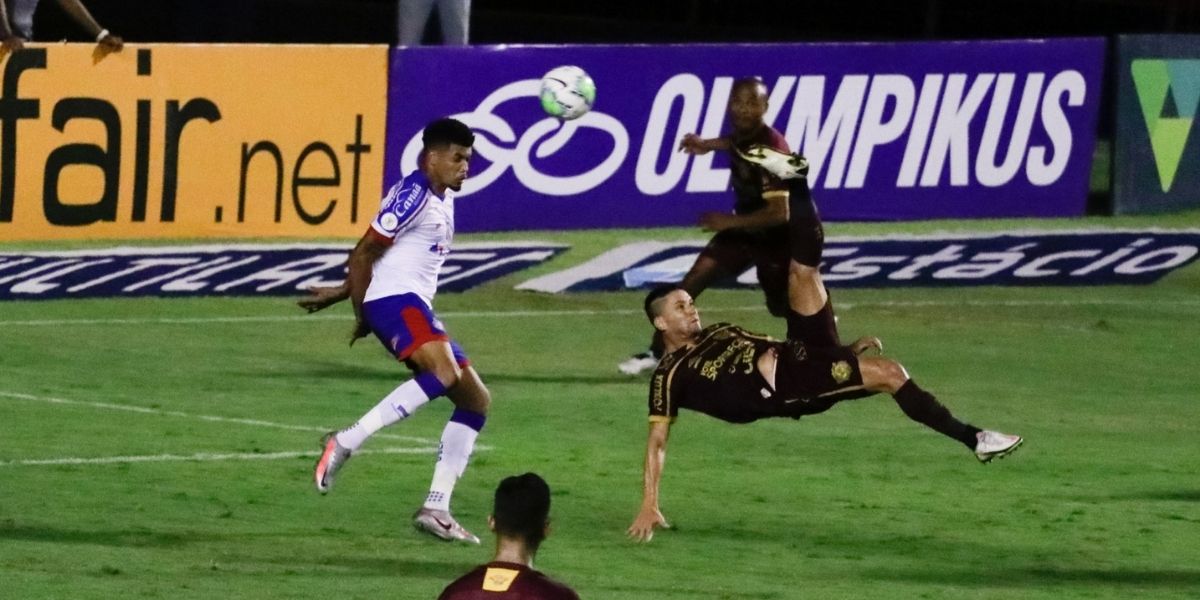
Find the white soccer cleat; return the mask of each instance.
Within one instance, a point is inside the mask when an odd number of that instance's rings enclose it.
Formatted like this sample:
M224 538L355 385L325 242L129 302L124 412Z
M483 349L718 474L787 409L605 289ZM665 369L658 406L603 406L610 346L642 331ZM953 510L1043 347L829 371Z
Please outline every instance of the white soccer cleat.
M987 463L996 458L1002 458L1012 453L1023 443L1023 437L986 430L976 433L977 443L974 451L976 456L981 463Z
M734 151L744 160L761 167L776 177L782 180L805 178L808 172L808 161L798 154L785 153L765 145L757 144L750 147L744 152L734 147Z
M332 487L335 475L348 460L351 456L352 452L338 443L336 432L329 432L321 439L322 453L315 466L314 477L317 490L322 493L327 493Z
M618 364L618 369L621 373L632 376L640 374L644 372L655 368L659 361L651 352L647 351L632 356L628 359Z
M413 525L418 531L422 531L444 540L451 541L462 541L476 544L480 544L480 539L457 523L448 511L438 510L423 507L414 514Z

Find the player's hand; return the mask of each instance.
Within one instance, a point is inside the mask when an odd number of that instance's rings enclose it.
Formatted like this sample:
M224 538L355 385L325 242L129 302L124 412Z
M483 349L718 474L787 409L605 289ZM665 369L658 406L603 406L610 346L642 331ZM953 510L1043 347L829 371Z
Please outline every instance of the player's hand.
M370 326L363 320L360 319L356 321L355 329L353 330L349 344L351 346L359 339L365 337L371 333Z
M120 37L110 33L97 42L99 50L104 54L121 51L123 48L123 39Z
M23 49L26 42L25 38L15 35L9 35L9 36L0 41L0 56L3 56L9 53L14 53Z
M684 135L680 142L678 151L693 155L702 155L708 153L711 149L704 141L704 139L693 133L689 133Z
M309 313L320 311L349 297L349 291L346 285L331 287L314 287L307 289L310 295L296 302L298 306L304 309Z
M875 349L877 354L881 354L883 350L882 342L879 338L871 336L865 336L858 339L850 345L850 348L856 356L862 355L870 349Z
M709 231L718 232L735 227L733 216L725 213L710 211L702 214L698 222L699 226L704 230Z
M655 508L648 509L644 507L639 513L632 524L627 531L627 536L632 539L639 542L649 542L653 537L655 528L669 529L670 527L659 509Z

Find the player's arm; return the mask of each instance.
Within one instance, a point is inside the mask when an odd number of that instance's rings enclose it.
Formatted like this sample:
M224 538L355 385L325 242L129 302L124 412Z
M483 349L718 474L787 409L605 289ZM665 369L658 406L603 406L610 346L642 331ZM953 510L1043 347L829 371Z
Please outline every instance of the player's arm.
M371 227L351 252L348 264L348 275L346 283L348 287L348 293L353 305L356 321L355 331L352 335L351 344L359 338L367 335L370 331L362 312L362 306L366 291L371 281L374 263L386 252L390 245L390 240L379 234Z
M325 287L321 286L315 286L307 289L309 295L301 300L297 301L298 306L310 313L316 312L349 298L349 283L344 281L341 285Z
M105 52L120 51L123 46L123 40L119 37L108 32L100 26L80 0L58 0L58 3L67 14L79 25L87 31L90 36L95 37L98 44Z
M3 56L4 53L18 51L24 47L25 40L11 29L6 6L6 2L0 1L0 56Z
M704 229L710 231L722 231L728 229L761 229L788 223L789 213L789 193L785 190L774 190L762 194L766 206L748 214L740 215L716 212L705 212L700 219L700 226Z
M643 498L639 512L634 521L627 531L628 536L638 541L647 542L652 539L656 527L670 528L659 508L659 486L665 461L665 450L669 436L670 422L666 419L656 419L650 423L647 444L644 467Z
M726 137L713 138L705 139L694 133L689 133L684 135L679 144L679 151L693 155L702 155L715 150L723 150L728 151L732 146L731 140Z

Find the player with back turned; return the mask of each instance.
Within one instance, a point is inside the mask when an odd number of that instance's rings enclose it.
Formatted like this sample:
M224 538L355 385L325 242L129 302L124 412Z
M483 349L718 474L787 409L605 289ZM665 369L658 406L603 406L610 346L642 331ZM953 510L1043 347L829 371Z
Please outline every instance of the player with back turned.
M545 481L533 472L504 479L495 491L493 512L488 525L497 534L496 551L493 560L472 570L445 588L438 600L578 600L578 595L570 588L533 569L533 560L542 542L549 533L550 490Z

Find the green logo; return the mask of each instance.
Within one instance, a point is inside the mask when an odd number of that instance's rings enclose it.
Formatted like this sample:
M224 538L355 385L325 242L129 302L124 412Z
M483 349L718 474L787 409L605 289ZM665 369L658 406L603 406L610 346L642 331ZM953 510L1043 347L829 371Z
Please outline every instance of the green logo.
M1200 60L1139 59L1131 62L1131 72L1149 134L1150 142L1164 193L1170 191L1200 102Z

